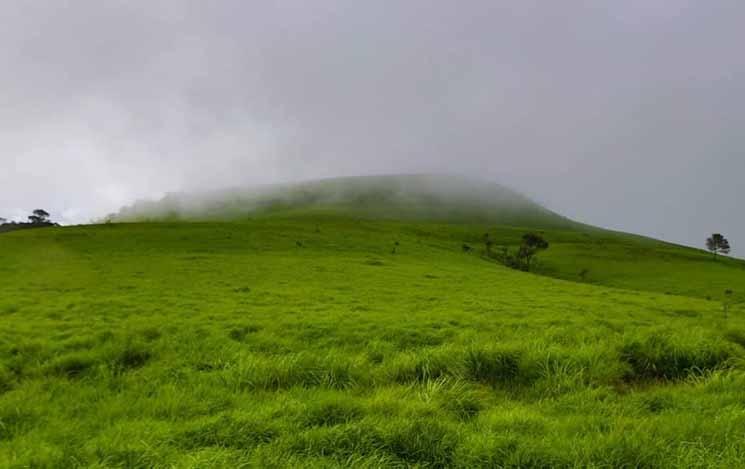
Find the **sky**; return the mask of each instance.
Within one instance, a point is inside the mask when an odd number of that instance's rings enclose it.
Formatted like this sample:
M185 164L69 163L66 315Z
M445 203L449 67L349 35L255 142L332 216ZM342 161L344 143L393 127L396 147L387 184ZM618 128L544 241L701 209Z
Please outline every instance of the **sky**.
M217 1L26 0L0 2L0 217L21 219L33 208L45 208L62 223L87 222L140 199L156 198L173 191L192 191L337 176L391 173L453 173L476 176L510 186L557 212L583 222L701 247L710 232L723 232L738 256L745 257L745 118L745 3L740 0L513 1L471 0L464 2L423 0L333 1Z

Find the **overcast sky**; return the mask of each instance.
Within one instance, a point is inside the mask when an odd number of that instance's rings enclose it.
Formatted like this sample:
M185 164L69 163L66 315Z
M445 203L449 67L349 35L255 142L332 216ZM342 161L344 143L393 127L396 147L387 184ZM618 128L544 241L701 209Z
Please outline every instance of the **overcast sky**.
M745 69L745 2L739 0L438 1L177 1L25 0L0 3L0 217L20 217L33 208L44 207L65 223L87 221L141 198L156 197L170 191L205 189L341 175L411 172L453 172L476 175L512 186L558 212L584 222L700 246L712 230L727 234L740 257L745 255Z

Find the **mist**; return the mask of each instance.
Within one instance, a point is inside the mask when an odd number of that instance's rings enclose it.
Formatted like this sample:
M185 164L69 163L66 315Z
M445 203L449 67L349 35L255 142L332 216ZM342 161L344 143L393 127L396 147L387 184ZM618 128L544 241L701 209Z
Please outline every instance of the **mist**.
M108 216L100 222L132 222L172 220L196 221L217 220L238 220L255 217L284 215L288 213L344 215L359 218L410 220L421 220L462 223L492 223L515 226L533 226L543 228L576 228L578 224L546 209L520 194L500 185L473 178L450 175L423 174L407 175L391 175L343 177L291 183L186 193L172 193L156 201L139 201Z
M558 213L579 221L700 247L711 232L723 232L731 241L736 255L745 255L745 220L740 203L745 197L745 88L742 21L745 5L738 1L534 2L530 1L412 2L256 2L246 1L60 2L32 0L0 3L0 144L0 216L19 219L35 208L45 208L63 223L87 222L142 199L158 199L172 192L203 193L221 189L341 176L406 173L456 173L508 185Z

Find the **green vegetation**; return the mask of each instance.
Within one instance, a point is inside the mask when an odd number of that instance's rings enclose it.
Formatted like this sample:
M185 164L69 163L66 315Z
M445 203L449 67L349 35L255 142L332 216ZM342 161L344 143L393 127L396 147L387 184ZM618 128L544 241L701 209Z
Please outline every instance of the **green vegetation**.
M529 272L531 271L532 261L539 252L548 249L549 243L545 240L541 234L533 233L527 233L523 235L519 245L512 254L507 246L502 246L499 252L494 253L493 249L494 241L488 233L485 236L485 254L487 258L493 259L508 267Z
M6 218L0 217L0 233L3 233L22 229L39 228L44 228L52 226L57 226L57 224L51 221L49 213L42 209L35 209L30 216L27 217L29 221L28 223L8 222Z
M738 466L745 463L745 378L742 363L745 328L742 306L733 303L726 321L719 301L566 282L508 269L461 249L463 241L475 244L487 229L499 241L519 240L523 230L480 226L368 221L318 215L224 223L125 224L23 231L1 236L0 345L0 465L49 467L254 466L548 466ZM738 262L718 263L705 253L605 233L600 238L609 257L632 246L672 274L688 265L688 281L674 293L706 292L709 274L741 281L745 271ZM560 269L571 263L560 256L589 234L557 232L544 256L544 268ZM655 291L643 264L630 261L623 269L638 268L640 286ZM596 259L591 272L620 272Z
M711 236L706 241L706 246L709 251L712 252L715 257L720 253L723 254L729 254L731 249L729 242L722 234L716 233Z
M745 465L745 311L738 285L745 284L745 263L651 240L574 225L509 227L483 223L356 219L321 209L283 209L251 219L227 222L117 224L18 231L0 237L0 467L741 467ZM487 231L496 246L518 248L526 232L540 232L551 247L534 257L532 268L542 276L507 268L482 253Z

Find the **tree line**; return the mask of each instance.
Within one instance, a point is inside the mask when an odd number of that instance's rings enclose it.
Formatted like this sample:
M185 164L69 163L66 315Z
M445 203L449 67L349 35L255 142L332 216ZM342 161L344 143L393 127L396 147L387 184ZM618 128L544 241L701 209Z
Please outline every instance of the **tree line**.
M525 271L531 271L536 255L541 251L548 249L549 244L540 233L529 232L523 235L519 246L512 251L508 247L502 246L495 250L495 242L489 233L484 233L483 238L484 247L483 256L497 261L508 267ZM706 247L713 254L715 258L720 254L727 255L731 252L731 244L721 233L715 233L706 239ZM590 270L584 269L579 274L580 278L584 281ZM467 244L463 244L463 248L464 252L471 252L473 248Z
M6 218L0 217L0 232L5 232L19 229L34 228L53 226L58 226L58 224L51 221L51 216L45 209L35 209L27 218L29 222L24 222L8 221Z
M496 252L494 248L495 242L489 233L485 233L483 237L484 247L484 256L497 261L508 267L525 271L531 271L536 255L541 251L548 249L549 244L540 233L529 232L523 235L520 244L514 251L505 246L501 246ZM463 248L464 252L469 252L474 249L467 244L463 244Z

